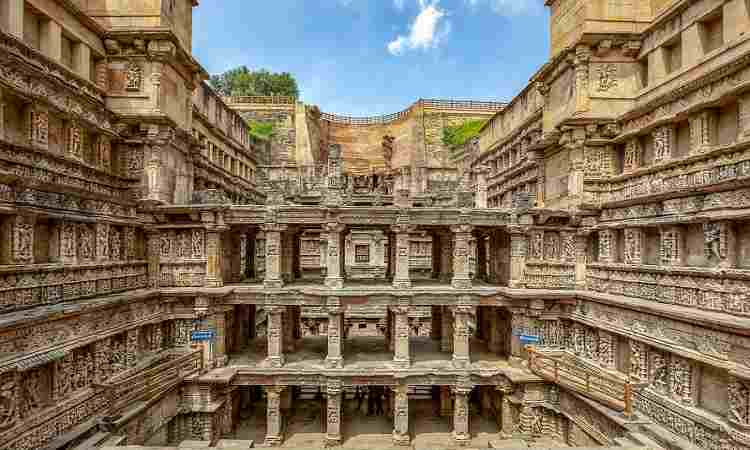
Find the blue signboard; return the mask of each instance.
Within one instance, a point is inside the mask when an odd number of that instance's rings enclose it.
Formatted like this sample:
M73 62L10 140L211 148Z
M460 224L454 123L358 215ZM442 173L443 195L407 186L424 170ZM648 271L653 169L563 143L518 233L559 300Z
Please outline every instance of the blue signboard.
M206 341L214 339L214 330L195 330L191 332L191 341Z
M540 340L538 336L524 335L520 335L519 338L522 343L528 343L526 344L533 343L538 343Z

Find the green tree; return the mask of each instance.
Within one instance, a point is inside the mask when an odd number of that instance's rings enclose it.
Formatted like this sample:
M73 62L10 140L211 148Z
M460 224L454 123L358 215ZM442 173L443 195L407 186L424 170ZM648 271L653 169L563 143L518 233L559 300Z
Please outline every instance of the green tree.
M299 95L299 89L296 79L289 72L274 73L265 69L261 69L254 71L249 70L246 66L240 66L218 75L214 75L210 77L209 83L220 95L229 96L268 96L272 95L298 97Z
M442 142L449 148L454 148L462 146L471 139L479 135L479 132L485 122L484 120L470 120L459 125L449 126L445 126L443 130Z

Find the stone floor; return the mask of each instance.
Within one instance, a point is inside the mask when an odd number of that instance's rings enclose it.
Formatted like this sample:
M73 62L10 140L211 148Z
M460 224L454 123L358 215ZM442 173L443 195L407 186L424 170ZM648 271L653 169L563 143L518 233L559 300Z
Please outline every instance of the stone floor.
M343 442L340 448L349 450L392 449L403 450L404 447L394 447L392 441L393 419L386 416L368 416L356 411L354 400L349 400L345 403L342 427ZM409 405L410 409L410 428L412 440L412 448L422 450L463 448L455 444L451 435L452 426L450 418L443 418L434 416L434 403L429 400L411 400ZM320 404L316 401L297 401L292 416L288 420L285 438L282 448L313 449L323 448L325 440L325 425L321 420ZM489 448L489 442L506 442L514 447L527 446L523 441L501 440L497 426L491 418L474 413L469 421L472 438L469 448ZM263 443L265 437L266 417L263 402L259 401L253 414L246 414L238 426L233 439L250 439L255 441L257 446Z
M393 353L388 350L383 337L358 337L344 341L344 369L393 370ZM285 369L325 370L324 360L327 354L327 336L317 336L298 339L296 351L285 353L286 362ZM452 369L452 353L440 351L440 343L424 337L410 338L411 369ZM243 351L230 354L229 367L245 367L249 366L265 368L269 367L265 359L267 355L267 342L265 337L253 339ZM488 350L485 342L473 338L470 349L471 361L470 369L492 369L509 368L507 359Z

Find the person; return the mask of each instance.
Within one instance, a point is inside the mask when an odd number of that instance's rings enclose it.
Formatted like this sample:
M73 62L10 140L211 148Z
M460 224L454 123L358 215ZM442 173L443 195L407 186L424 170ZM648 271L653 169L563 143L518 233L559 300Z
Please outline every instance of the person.
M368 416L373 415L374 411L374 396L373 389L372 387L368 387L367 402L367 414Z
M375 414L378 415L384 415L383 400L383 388L381 387L376 387L375 390L375 401L376 409Z
M357 409L356 407L357 412L361 412L362 403L364 399L364 394L361 387L356 387L355 396L355 398L357 402Z

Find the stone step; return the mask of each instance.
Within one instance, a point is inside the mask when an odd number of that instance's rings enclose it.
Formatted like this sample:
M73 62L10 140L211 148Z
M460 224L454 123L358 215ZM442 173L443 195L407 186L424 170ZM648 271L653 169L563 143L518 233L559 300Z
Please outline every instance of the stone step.
M623 437L614 438L614 442L618 445L616 446L625 447L633 447L638 445L638 443L631 439L627 436L623 436Z
M91 436L75 446L71 450L91 450L95 449L99 447L110 437L110 433L100 431L95 433Z
M648 447L654 450L666 450L665 448L645 434L640 432L630 432L627 436L630 440L634 441L638 445Z
M700 447L693 444L688 440L679 436L665 428L655 423L651 423L647 424L641 424L640 429L647 435L657 442L663 447L670 450L701 450Z

